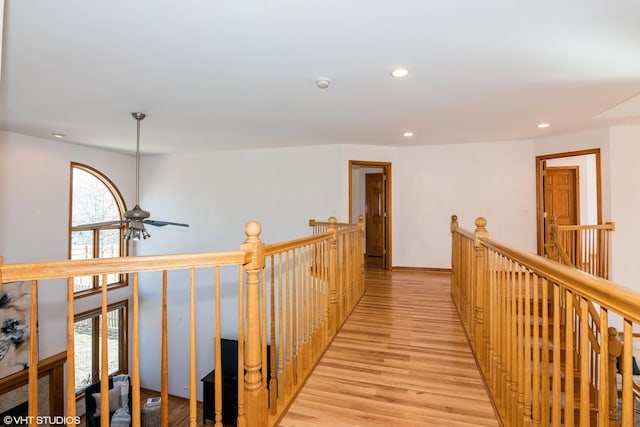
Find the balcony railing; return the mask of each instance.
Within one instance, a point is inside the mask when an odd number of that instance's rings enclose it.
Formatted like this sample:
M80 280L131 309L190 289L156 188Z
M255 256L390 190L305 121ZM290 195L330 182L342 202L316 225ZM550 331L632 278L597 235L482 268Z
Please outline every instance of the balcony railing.
M239 426L260 426L275 425L290 404L339 328L364 292L363 271L363 223L337 226L336 219L331 217L325 230L310 236L288 242L266 245L260 240L261 226L252 221L245 226L246 238L238 251L11 264L3 264L0 257L0 283L26 282L30 290L30 325L37 325L38 290L45 286L58 286L69 295L67 318L66 420L76 421L76 405L74 385L74 322L73 285L75 277L117 274L131 274L132 298L132 359L130 375L132 382L132 426L140 427L140 356L139 287L141 273L156 272L161 279L155 284L162 289L161 311L162 315L161 365L159 374L161 387L161 425L168 426L168 319L167 302L168 272L176 270L187 272L189 292L189 360L187 366L189 382L189 425L197 426L197 383L196 328L198 322L213 321L215 331L209 344L215 347L215 425L221 427L222 390L220 345L222 324L220 313L221 287L233 286L237 301L238 366L245 375L238 375L238 407L237 422ZM38 330L33 326L29 343L29 420L34 426L38 415ZM214 314L203 320L202 315L196 315L197 283L210 278L212 273L215 292L214 306L206 312ZM102 342L107 342L107 321L108 289L105 285L101 288L102 326ZM109 377L107 346L102 346L101 363L101 378ZM221 273L236 269L235 284L221 281ZM109 413L108 399L102 399L100 412ZM101 381L101 395L108 394L108 381ZM267 343L271 351L271 370L267 369ZM107 427L110 417L101 417L101 427ZM205 274L195 274L205 269Z
M505 426L533 425L632 426L638 402L634 395L634 385L632 373L632 345L622 345L616 327L622 330L623 343L631 343L634 328L640 323L640 293L548 259L513 249L489 238L485 218L477 218L474 233L458 227L457 217L453 215L451 224L452 238L452 295L499 416Z

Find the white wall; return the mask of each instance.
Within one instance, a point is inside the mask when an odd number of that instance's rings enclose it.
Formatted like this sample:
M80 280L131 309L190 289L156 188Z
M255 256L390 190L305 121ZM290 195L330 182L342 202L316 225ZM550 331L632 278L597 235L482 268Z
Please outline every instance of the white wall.
M329 146L248 150L144 157L141 169L141 203L159 219L190 223L190 228L150 228L152 239L138 243L137 254L232 250L238 249L244 238L244 225L250 220L260 221L263 231L261 237L265 243L279 242L310 234L308 219L326 220L330 215L346 222L348 213L349 160L391 161L393 151L383 147ZM188 337L184 332L188 324L188 278L183 274L174 274L169 286L170 394L185 395L184 385L188 384ZM152 325L141 332L142 385L157 389L160 364L160 284L158 276L148 276L141 282L141 324ZM210 278L204 277L197 290L197 310L199 319L209 319L198 322L198 379L204 376L213 368L213 331L212 312L214 288ZM235 318L237 303L232 285L237 272L223 272L222 315L224 319L223 335L227 338L237 337Z
M623 127L615 127L610 130L611 176L611 217L617 226L612 238L612 280L640 292L640 265L638 254L638 242L640 242L640 227L638 222L640 218L640 190L638 186L640 182L640 169L639 165L640 153L640 126L627 126Z
M29 262L68 259L70 188L70 162L79 162L95 167L109 176L120 189L124 197L130 198L135 191L134 180L135 176L133 157L80 146L7 132L0 132L0 234L0 254L6 263ZM38 289L38 335L39 357L42 359L66 350L66 321L67 307L66 280L40 282ZM99 296L79 299L75 304L76 313L100 306ZM110 292L110 302L130 298L129 288Z
M511 246L532 252L536 249L535 230L535 174L533 156L533 145L531 141L480 143L441 145L405 148L399 149L398 160L393 168L393 265L398 266L419 266L449 268L451 239L449 228L451 215L456 214L462 227L473 232L475 228L474 222L476 217L483 216L487 219L490 236Z

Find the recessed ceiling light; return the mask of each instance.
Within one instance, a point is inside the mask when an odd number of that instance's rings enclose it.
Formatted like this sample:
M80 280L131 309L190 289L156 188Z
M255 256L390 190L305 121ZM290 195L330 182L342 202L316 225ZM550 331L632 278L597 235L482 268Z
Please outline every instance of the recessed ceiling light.
M548 123L540 123L536 126L541 129L550 127L550 124Z
M55 137L56 138L60 139L64 137L65 135L61 133L52 133L51 135Z
M410 131L406 131L408 132L404 132L403 135L405 137L410 137L414 136L414 133Z
M398 77L396 78L408 76L409 72L408 69L404 68L395 68L390 74L394 77Z

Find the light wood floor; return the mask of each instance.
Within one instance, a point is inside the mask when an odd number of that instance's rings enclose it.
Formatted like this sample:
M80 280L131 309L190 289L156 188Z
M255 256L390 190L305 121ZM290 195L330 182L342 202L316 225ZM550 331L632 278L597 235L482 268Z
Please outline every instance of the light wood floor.
M367 267L366 280L367 290L361 301L336 337L281 423L280 427L304 427L441 426L499 426L450 297L449 274L402 270L391 272ZM188 427L189 409L187 399L170 397L170 427ZM159 393L141 390L142 400ZM202 404L198 402L198 425L202 423Z
M449 274L418 271L389 271L366 269L366 293L329 348L281 423L281 427L323 426L498 426L497 421L450 296Z

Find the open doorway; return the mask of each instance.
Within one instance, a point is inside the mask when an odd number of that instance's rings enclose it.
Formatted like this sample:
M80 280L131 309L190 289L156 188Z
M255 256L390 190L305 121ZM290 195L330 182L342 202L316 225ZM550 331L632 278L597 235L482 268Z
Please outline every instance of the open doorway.
M547 236L547 221L552 216L556 216L559 225L586 224L602 224L601 196L600 149L592 149L553 154L536 157L536 170L537 218L537 247L539 255L544 255L544 247Z
M365 247L366 265L380 267L384 269L391 270L391 188L391 163L349 160L349 217L351 222L357 222L359 214L365 218Z

